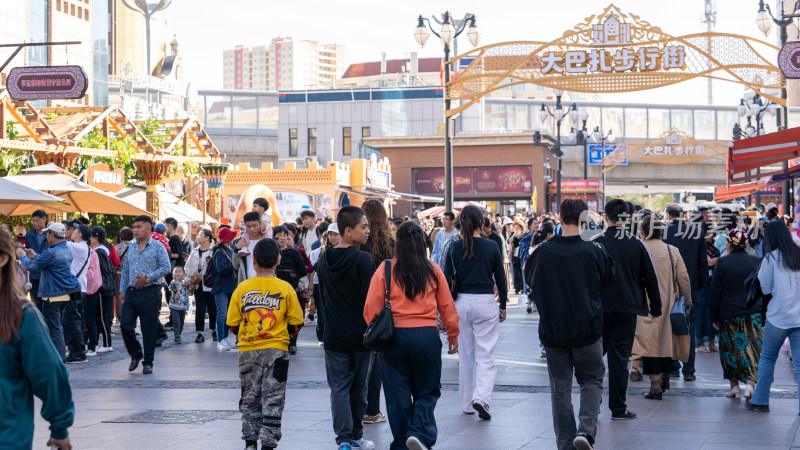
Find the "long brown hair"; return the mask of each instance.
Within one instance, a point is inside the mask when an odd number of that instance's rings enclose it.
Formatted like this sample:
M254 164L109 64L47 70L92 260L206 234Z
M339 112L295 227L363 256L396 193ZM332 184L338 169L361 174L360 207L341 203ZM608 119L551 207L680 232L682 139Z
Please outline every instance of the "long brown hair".
M0 270L0 341L4 344L8 344L13 336L18 336L17 331L21 324L23 316L23 312L21 305L24 301L16 271L15 259L15 247L10 234L4 229L0 227L0 254L6 254L9 258L7 262Z
M364 202L362 206L368 220L370 234L366 246L373 259L377 265L385 259L390 259L394 256L394 251L392 243L392 234L387 213L381 201L373 199Z

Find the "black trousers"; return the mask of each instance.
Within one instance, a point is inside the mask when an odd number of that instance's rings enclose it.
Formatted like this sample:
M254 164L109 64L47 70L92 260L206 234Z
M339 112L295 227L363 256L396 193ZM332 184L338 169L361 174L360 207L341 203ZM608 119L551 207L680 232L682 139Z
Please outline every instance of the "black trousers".
M202 290L202 286L194 293L195 299L195 320L196 332L199 333L203 332L205 327L205 317L206 311L208 311L209 321L209 329L214 332L216 325L216 305L213 294L209 291L207 292Z
M130 286L126 289L122 312L121 327L123 339L128 353L132 359L143 358L143 364L147 366L153 366L159 312L161 305L161 291L159 285L153 285L137 290ZM135 334L136 321L138 317L142 335L142 345L138 341Z
M441 367L441 343L436 327L421 327L417 328L395 328L395 339L393 347L386 352L378 353L380 362L385 394L387 413L393 439L390 449L406 449L406 441L408 437L415 436L428 447L433 447L436 442L438 433L434 414L434 410L441 393L440 389Z
M523 279L522 267L522 263L520 259L516 257L512 258L513 280L514 288L515 292L521 292L524 290Z
M86 344L83 333L82 321L83 311L83 303L85 294L79 291L70 294L70 299L64 311L63 326L66 343L71 357L81 357L85 356L85 352Z
M694 375L696 370L695 365L697 341L696 334L697 319L699 303L699 291L696 284L692 286L691 298L692 296L692 307L690 308L688 320L689 324L690 344L689 355L688 362L681 364L683 365L682 372L684 376L690 375Z
M610 312L603 315L603 353L607 355L607 363L609 374L608 380L609 390L609 408L613 414L622 414L627 410L626 400L626 393L628 381L628 362L630 358L634 340L637 319L635 314L629 313L622 313Z
M376 353L373 357L370 375L368 382L367 407L365 415L377 416L380 412L381 377L381 367Z
M313 284L313 294L315 301L315 305L317 310L316 327L316 334L318 342L323 342L324 332L324 307L325 307L320 288L319 289L319 284Z

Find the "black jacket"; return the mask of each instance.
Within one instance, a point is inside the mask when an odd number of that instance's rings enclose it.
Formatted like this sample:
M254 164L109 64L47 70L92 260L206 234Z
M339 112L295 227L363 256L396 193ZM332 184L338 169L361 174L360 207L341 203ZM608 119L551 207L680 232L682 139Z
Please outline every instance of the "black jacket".
M657 317L661 315L661 301L658 280L649 251L642 241L637 238L627 230L618 226L611 226L603 234L596 237L595 241L601 243L614 260L615 274L615 280L613 284L602 290L603 312L630 313L642 316L650 315ZM651 303L648 308L648 297Z
M442 256L444 260L444 267L443 272L446 279L450 279L455 269L459 293L472 294L494 294L494 288L497 287L500 309L505 311L508 297L508 289L502 257L496 244L490 239L475 237L473 241L473 247L476 259L464 259L463 239L452 242Z
M748 255L745 251L735 251L718 259L714 268L711 283L709 299L710 303L710 314L712 323L718 323L721 319L725 319L749 315L761 312L761 300L752 306L747 306L747 290L744 284L746 278L759 267L760 260L757 256Z
M687 222L675 219L668 226L663 234L662 241L677 248L683 260L692 285L692 290L701 290L708 275L708 266L706 248L706 243L701 229L691 225Z
M324 345L326 350L337 352L355 352L368 351L363 345L363 336L367 325L363 317L363 311L371 279L375 271L373 260L370 254L353 246L345 248L329 248L321 255L318 266L319 287L325 303Z
M307 267L299 251L290 247L281 251L281 260L275 271L276 277L287 282L295 289L297 289L300 279L307 275Z
M539 338L546 347L565 348L586 346L595 342L602 337L603 328L602 289L614 283L614 261L601 244L591 241L583 241L580 236L563 237L555 236L534 249L525 266L525 279L532 290L532 295L540 314L539 329Z

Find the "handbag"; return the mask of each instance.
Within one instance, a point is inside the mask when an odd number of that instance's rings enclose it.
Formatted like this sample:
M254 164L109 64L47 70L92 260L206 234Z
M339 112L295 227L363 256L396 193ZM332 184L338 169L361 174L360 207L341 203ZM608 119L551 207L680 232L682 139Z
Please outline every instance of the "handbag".
M673 287L675 294L675 301L672 309L670 313L670 318L673 334L677 336L684 336L689 335L689 327L686 309L685 296L678 296L678 287L674 277L674 265L669 246L667 249L671 264L671 276L673 283Z
M448 286L452 297L455 302L458 296L458 287L457 272L456 267L454 263L452 245L449 249L449 256L451 260L451 264L453 268L453 272L447 281L448 281Z
M392 346L394 337L394 323L391 308L390 296L391 276L391 260L386 259L384 263L385 267L385 301L384 306L377 317L368 325L363 337L363 343L365 347L372 351L376 351L380 352L388 350Z

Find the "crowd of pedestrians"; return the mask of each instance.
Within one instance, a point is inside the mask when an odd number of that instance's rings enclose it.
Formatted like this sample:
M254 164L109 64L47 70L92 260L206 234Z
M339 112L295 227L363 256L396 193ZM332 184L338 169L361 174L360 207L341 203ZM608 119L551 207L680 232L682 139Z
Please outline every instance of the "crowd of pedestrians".
M441 394L442 348L458 356L460 411L489 421L497 369L495 353L511 290L522 298L528 313L538 312L541 356L547 361L556 444L559 449L594 448L604 377L608 376L608 405L612 420L636 419L627 402L628 381L649 377L650 388L643 398L662 401L677 371L688 382L696 380L695 353L718 351L724 378L731 383L727 398L745 398L747 410L769 412L769 393L778 352L788 337L794 363L800 375L800 248L781 217L751 222L729 211L724 221L704 210L694 215L671 203L661 214L616 198L606 203L601 220L592 220L585 201L566 198L556 214L530 217L490 215L473 204L435 219L389 217L383 202L373 200L339 209L335 219L303 211L295 222L272 223L269 201L259 198L236 226L200 227L194 233L171 217L157 224L148 216L135 217L131 228L121 228L112 246L103 227L89 227L86 219L48 223L44 210L33 213L30 231L0 232L0 353L14 361L0 387L23 412L14 423L0 422L0 443L30 443L32 436L32 394L43 399L42 415L51 425L51 443L67 450L74 413L65 364L82 364L99 353L114 352L113 337L119 334L130 358L129 372L153 373L156 349L172 330L174 344L181 344L188 314L194 313L194 343L203 345L209 336L218 351L238 351L243 441L247 449L278 447L287 380L299 333L305 326L323 348L335 442L340 450L375 448L363 425L389 420L393 449L429 449L437 443L435 408ZM368 327L388 313L393 320L391 345L376 349L363 338ZM571 401L573 376L581 388L577 420ZM165 325L159 320L164 304L170 315ZM387 414L380 411L382 391Z

